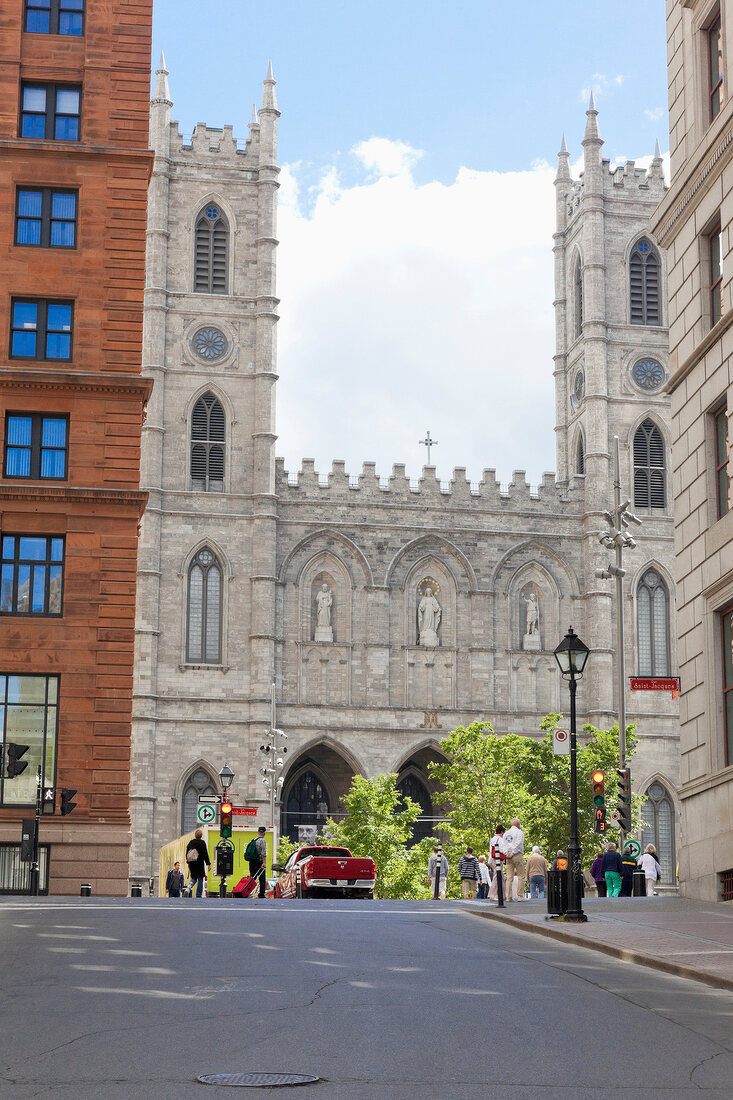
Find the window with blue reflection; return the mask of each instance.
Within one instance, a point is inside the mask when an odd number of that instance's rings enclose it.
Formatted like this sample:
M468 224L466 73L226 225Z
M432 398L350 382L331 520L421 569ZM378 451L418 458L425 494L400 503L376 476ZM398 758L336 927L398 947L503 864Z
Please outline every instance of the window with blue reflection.
M44 138L46 123L46 86L25 85L23 89L21 128L21 136L32 138Z
M59 538L53 538L51 541L51 561L55 562L59 562L63 560L63 539Z
M50 229L50 245L56 247L74 247L76 243L75 235L76 231L76 211L77 197L75 193L53 192L51 196Z
M66 431L67 423L65 419L44 417L42 425L40 478L64 478L66 470Z
M30 476L32 423L32 417L11 415L7 419L6 472L8 476Z
M71 304L48 303L47 312L46 341L46 359L69 359L71 355Z
M11 356L16 357L24 357L35 358L37 350L38 304L33 302L14 301L13 305L11 343Z
M26 0L26 7L25 30L30 33L40 33L79 36L83 34L84 0Z
M18 192L16 232L16 244L22 244L39 245L41 240L42 198L42 191L33 191L21 189Z
M0 581L0 614L34 615L61 614L63 575L63 539L46 536L20 536L4 540L2 552L2 575ZM59 563L53 564L53 553L59 554Z
M56 93L56 104L54 137L58 140L78 140L79 126L79 112L80 94L77 89L65 88L57 88Z

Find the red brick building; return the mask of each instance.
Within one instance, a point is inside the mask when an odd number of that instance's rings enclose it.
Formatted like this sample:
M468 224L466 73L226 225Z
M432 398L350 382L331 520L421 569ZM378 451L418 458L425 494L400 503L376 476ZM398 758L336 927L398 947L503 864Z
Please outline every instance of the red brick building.
M140 376L147 189L152 162L148 139L152 0L5 0L0 9L0 487L0 727L4 762L0 772L0 892L18 888L28 865L19 863L20 821L34 814L37 768L56 795L41 823L41 886L53 893L77 893L84 880L99 894L126 894L130 835L129 798L133 645L138 527L146 499L139 489L140 434L151 383ZM27 745L28 768L19 776L8 777L8 743ZM61 817L58 795L62 787L76 789L76 810Z

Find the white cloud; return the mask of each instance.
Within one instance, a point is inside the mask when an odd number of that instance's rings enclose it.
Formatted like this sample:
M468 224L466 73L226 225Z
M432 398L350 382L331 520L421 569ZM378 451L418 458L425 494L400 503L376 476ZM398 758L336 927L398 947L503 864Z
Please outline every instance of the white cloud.
M664 116L665 110L664 106L653 109L645 108L644 113L645 117L651 122L657 122Z
M622 86L624 82L625 78L623 74L617 74L613 76L609 76L601 73L595 73L592 78L589 84L581 89L579 95L579 99L587 103L592 89L595 98L603 95L609 91Z
M533 483L554 466L553 291L554 170L547 165L512 173L479 172L461 168L452 184L417 184L409 171L421 153L402 143L373 137L352 150L367 174L363 182L347 187L333 168L311 194L300 195L298 165L286 166L281 175L278 275L282 319L279 326L278 451L294 471L303 456L315 458L318 470L328 472L333 458L345 458L349 472L358 473L364 460L376 460L379 473L390 474L392 462L404 462L414 477L426 459L418 442L428 428L439 443L432 455L442 478L450 478L453 466L466 466L474 481L485 467L496 467L505 482L514 468L526 468Z

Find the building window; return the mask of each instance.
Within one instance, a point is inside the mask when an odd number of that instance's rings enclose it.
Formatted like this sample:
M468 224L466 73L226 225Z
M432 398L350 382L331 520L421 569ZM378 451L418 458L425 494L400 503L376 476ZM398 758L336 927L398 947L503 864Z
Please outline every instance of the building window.
M83 34L85 0L26 0L25 31L31 33L56 34L78 36Z
M228 249L229 231L227 221L216 206L210 205L201 212L196 222L195 235L194 292L212 294L226 294L228 281Z
M217 796L219 792L214 781L205 769L199 767L189 778L184 788L182 798L181 830L182 834L186 834L196 829L198 825L197 814L199 802L199 796Z
M635 363L631 371L633 381L639 388L648 392L653 392L659 389L666 379L666 373L663 367L656 359L646 357L639 360Z
M646 418L635 433L633 447L634 469L634 503L637 508L663 510L665 506L665 475L664 444L661 432L651 419Z
M10 358L50 360L70 360L72 348L72 303L41 300L16 300L12 304Z
M731 868L719 873L720 888L721 892L720 901L733 901L733 868Z
M29 764L21 775L11 778L3 778L6 769L0 769L0 805L8 806L35 805L37 769L41 766L43 786L55 786L56 749L58 718L58 700L59 682L57 677L5 674L0 674L0 731L2 735L3 760L8 743L27 745L28 750L22 759Z
M657 251L645 237L637 242L632 251L630 258L630 318L631 324L650 326L657 326L661 324L660 296L660 261Z
M13 615L61 615L64 554L64 540L60 537L3 535L1 541L0 614Z
M187 660L192 663L207 664L219 664L221 660L222 575L221 566L212 551L205 547L196 554L188 572L188 614L187 637Z
M639 677L667 677L669 673L669 617L668 610L669 602L667 588L659 573L653 569L648 569L641 579L637 591L638 661Z
M222 492L224 488L224 450L226 425L224 411L220 402L210 393L206 393L197 401L192 413L190 470L191 488L196 491Z
M282 815L282 835L286 835L295 843L299 842L298 826L303 825L315 826L320 833L330 813L329 799L326 789L318 777L311 771L306 771L295 780L283 802L284 809Z
M410 798L420 806L421 813L414 823L411 844L417 843L426 837L433 835L433 803L427 788L420 778L410 771L405 776L398 780L397 787L400 797L400 803L398 809L404 808L404 798Z
M722 240L721 226L719 222L707 236L708 248L710 316L711 326L715 325L722 315L723 309L722 293L723 275Z
M65 479L67 475L68 455L68 417L48 416L41 414L7 413L5 427L4 477L8 478L53 479Z
M676 880L675 832L674 827L674 809L671 795L660 782L654 781L646 793L647 800L642 811L643 826L641 842L643 848L650 844L654 845L661 868L661 882L674 885Z
M16 213L15 244L26 246L72 248L76 247L77 193L73 191L61 191L49 188L38 189L18 188L16 195Z
M707 30L709 117L711 122L719 115L724 100L723 95L723 67L721 21L719 8Z
M580 255L578 255L576 260L574 280L574 335L577 339L582 333L583 315L583 282L582 265Z
M723 699L725 738L725 767L733 765L733 606L730 606L720 613L721 626L722 661L723 679Z
M717 517L721 518L730 510L731 504L730 495L728 423L727 406L722 406L713 415L715 430L715 462Z
M22 103L20 136L27 138L66 141L79 141L81 87L65 86L53 84L33 84L22 84Z
M578 435L576 454L576 474L581 475L585 475L585 454L584 439L582 431Z

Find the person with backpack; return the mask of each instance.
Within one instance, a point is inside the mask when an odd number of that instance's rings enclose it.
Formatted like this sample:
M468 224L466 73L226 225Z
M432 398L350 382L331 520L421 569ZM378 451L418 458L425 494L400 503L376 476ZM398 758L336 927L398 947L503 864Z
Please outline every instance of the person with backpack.
M206 843L202 838L203 832L202 828L197 828L193 838L188 842L186 852L186 862L192 883L195 887L195 897L200 898L203 892L204 879L206 875L206 869L211 863Z
M250 841L245 849L244 858L248 862L250 877L257 878L259 882L259 898L264 898L266 894L266 876L265 871L267 855L267 849L265 836L266 828L261 825L258 829L258 836Z
M176 861L173 868L169 871L166 879L165 888L168 897L181 897L181 892L184 885L185 878L180 869L180 862Z

